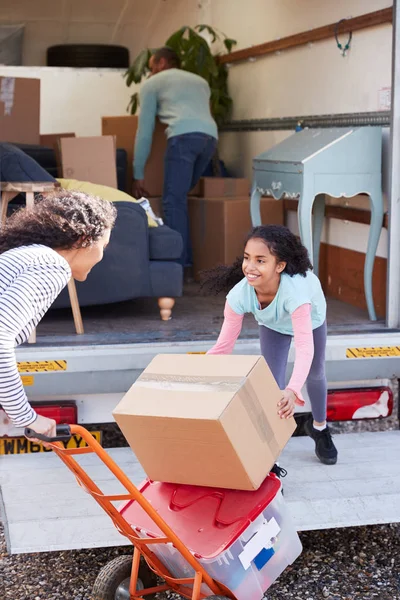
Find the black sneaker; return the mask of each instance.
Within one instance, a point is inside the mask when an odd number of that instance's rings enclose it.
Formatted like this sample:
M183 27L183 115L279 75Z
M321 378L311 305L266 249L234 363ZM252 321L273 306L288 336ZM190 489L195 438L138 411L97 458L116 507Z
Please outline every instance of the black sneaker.
M333 442L331 434L328 425L324 430L320 431L314 428L313 423L313 419L311 418L305 423L304 428L306 432L315 442L315 451L316 455L323 464L329 465L333 465L337 463L338 452Z

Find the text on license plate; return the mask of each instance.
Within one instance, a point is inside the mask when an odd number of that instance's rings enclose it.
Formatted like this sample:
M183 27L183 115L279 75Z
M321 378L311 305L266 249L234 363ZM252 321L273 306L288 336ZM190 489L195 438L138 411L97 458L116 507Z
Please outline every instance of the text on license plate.
M9 438L5 437L0 437L0 455L26 454L29 453L52 452L52 450L43 446L24 437ZM87 445L79 435L73 435L68 442L61 442L65 448L79 448L84 447ZM98 431L90 431L91 435L101 444L102 432Z

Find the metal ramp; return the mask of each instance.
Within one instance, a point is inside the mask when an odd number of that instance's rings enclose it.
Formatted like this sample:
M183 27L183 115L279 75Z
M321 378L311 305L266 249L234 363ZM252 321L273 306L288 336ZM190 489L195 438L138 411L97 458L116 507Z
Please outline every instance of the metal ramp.
M334 437L340 454L337 466L322 466L314 456L312 440L306 437L294 438L289 442L279 463L288 469L288 475L284 480L284 494L298 530L306 530L396 522L400 522L400 430L371 433L344 434ZM126 539L117 532L109 518L100 509L91 497L78 487L73 476L54 454L2 456L0 460L1 514L5 527L9 553L20 553L126 545ZM108 451L135 484L145 477L130 448L116 448ZM80 462L85 465L89 473L104 491L116 490L114 480L94 455L83 455Z

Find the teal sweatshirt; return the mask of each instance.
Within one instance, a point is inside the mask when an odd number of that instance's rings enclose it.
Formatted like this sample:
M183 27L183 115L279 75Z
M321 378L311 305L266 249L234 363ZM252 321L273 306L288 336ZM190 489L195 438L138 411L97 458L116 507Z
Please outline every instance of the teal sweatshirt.
M217 126L210 113L210 89L208 83L198 75L179 69L167 69L149 78L142 86L140 92L140 113L135 145L133 166L135 179L144 179L144 170L151 148L156 116L167 126L167 138L189 133L200 132L218 138Z

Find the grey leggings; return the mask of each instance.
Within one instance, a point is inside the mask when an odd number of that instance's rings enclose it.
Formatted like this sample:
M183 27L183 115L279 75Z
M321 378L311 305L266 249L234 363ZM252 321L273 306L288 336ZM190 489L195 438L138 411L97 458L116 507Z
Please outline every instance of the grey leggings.
M327 327L326 322L322 325L313 331L314 345L314 356L308 377L306 381L307 390L311 404L313 417L316 422L323 422L326 420L327 402L327 383L325 371L325 353L327 334ZM264 326L260 326L260 339L261 351L281 390L286 387L286 370L289 352L292 336L283 334L270 329Z

